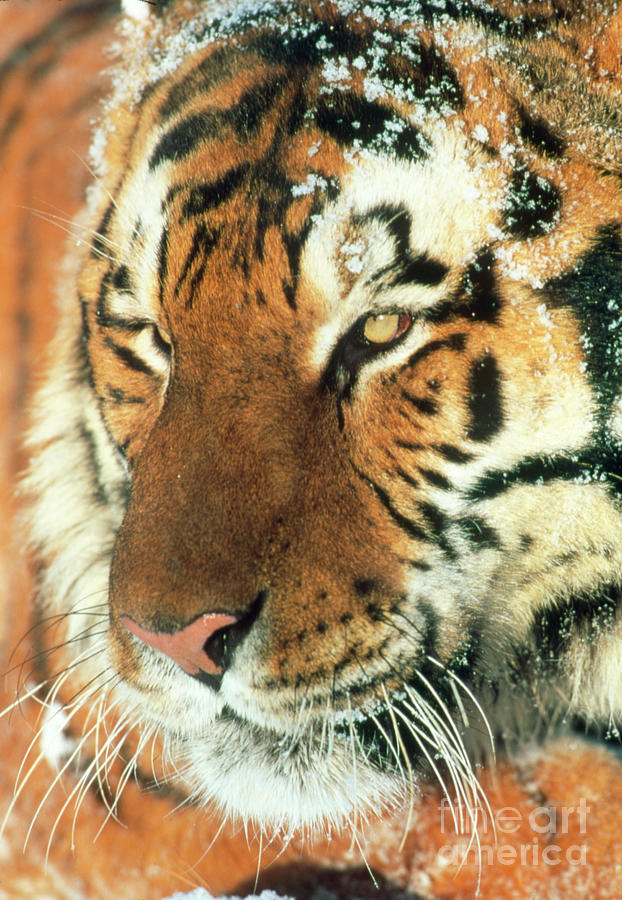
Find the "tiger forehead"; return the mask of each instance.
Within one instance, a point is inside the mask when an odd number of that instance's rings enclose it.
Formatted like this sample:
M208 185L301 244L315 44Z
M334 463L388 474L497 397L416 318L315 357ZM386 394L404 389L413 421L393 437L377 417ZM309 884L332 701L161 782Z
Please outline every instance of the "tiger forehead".
M561 209L577 204L588 189L600 205L609 203L607 186L569 178L565 141L538 119L516 87L516 60L500 65L494 39L460 19L429 22L422 16L406 19L419 5L406 3L382 21L378 10L349 3L287 6L271 3L254 19L238 15L230 23L206 25L175 73L162 66L148 77L132 138L132 164L118 192L118 207L133 211L117 217L122 243L127 244L127 222L139 208L151 234L143 237L142 269L158 271L176 305L191 307L198 285L236 284L258 297L277 289L294 312L303 253L313 249L312 233L328 207L338 205L339 230L322 243L321 254L342 257L324 273L324 288L341 297L357 280L355 270L368 263L367 280L391 262L358 252L366 240L356 222L379 208L394 207L401 223L411 216L412 257L431 256L444 266L458 267L486 243L502 243L496 258L511 277L543 281L571 254L578 257L589 243L589 226L581 230ZM158 307L154 281L145 306ZM148 286L149 280L136 272L135 282ZM132 239L127 253L142 249ZM533 253L532 240L539 240L538 253ZM498 90L501 77L509 90ZM321 280L322 265L313 267Z
M298 278L301 248L321 210L339 195L344 172L352 168L357 153L388 152L408 163L426 158L429 142L393 98L377 99L365 84L367 62L362 52L373 36L347 35L353 57L318 60L298 40L294 56L287 61L268 33L247 40L248 47L218 48L192 69L190 84L180 93L177 84L165 88L154 101L159 111L157 138L149 154L149 170L154 176L169 163L175 162L175 182L168 186L164 202L170 230L187 245L185 254L175 253L184 265L170 270L174 296L189 306L202 274L215 269L239 270L247 283L269 256L271 269L283 268L283 291L290 306L294 307L295 282ZM412 76L422 94L441 79L440 65L431 71L428 85ZM233 54L239 61L233 78L224 56ZM280 232L280 254L270 235L271 229ZM314 46L326 44L325 34L313 34ZM403 75L404 61L400 59L391 78ZM219 77L214 70L214 57L222 69ZM187 259L199 260L191 271ZM255 284L255 291L266 290L265 285Z

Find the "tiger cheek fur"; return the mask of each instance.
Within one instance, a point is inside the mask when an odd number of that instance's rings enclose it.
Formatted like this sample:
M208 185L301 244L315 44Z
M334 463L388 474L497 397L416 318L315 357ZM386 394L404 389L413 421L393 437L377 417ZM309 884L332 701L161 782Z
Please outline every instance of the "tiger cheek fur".
M52 459L50 434L63 447L67 416L80 436L80 474L95 499L93 516L66 507L67 534L87 534L94 574L74 583L75 598L107 590L110 622L105 651L120 679L115 696L139 721L163 732L175 759L190 762L189 788L203 799L216 797L227 811L288 827L346 818L356 809L404 800L421 771L436 771L430 745L471 784L462 759L482 752L482 734L500 739L521 729L532 735L558 714L560 694L568 697L569 714L616 720L622 712L619 607L622 573L620 484L622 351L617 331L622 280L620 141L604 86L587 91L587 119L566 123L549 91L527 96L561 67L572 84L564 34L539 43L527 25L461 8L438 18L401 3L383 11L343 4L271 4L255 19L236 14L220 23L179 3L126 37L131 91L119 77L95 146L102 150L86 216L95 235L76 263L77 296L58 343L66 348L55 373L72 402L63 417L39 427L35 463L71 483L70 465ZM39 530L37 543L70 570L73 551ZM51 574L41 585L45 605L57 610ZM486 49L493 36L507 52ZM183 61L174 53L182 35Z

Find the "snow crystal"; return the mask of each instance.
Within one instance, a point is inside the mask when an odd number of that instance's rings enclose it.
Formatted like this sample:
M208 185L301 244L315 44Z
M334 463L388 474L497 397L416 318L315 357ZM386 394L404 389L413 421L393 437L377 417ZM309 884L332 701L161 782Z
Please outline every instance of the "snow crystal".
M364 241L356 241L358 242L344 243L340 249L341 254L347 257L344 264L347 269L354 274L360 274L364 265L363 255L367 249Z
M324 64L322 71L322 76L326 82L337 88L342 90L346 89L348 85L342 82L350 83L351 76L347 58L341 57L337 60L327 60Z
M366 99L370 102L374 102L375 100L387 97L389 93L382 80L376 76L367 76L364 81L364 87Z
M542 303L537 306L536 310L541 323L551 329L554 325L549 312L545 303Z
M312 194L316 190L326 190L328 186L327 181L322 177L313 173L309 173L304 183L292 186L291 191L293 196L296 197ZM309 155L314 155L310 153Z
M486 127L480 124L476 125L471 134L472 138L481 143L486 143L489 139L489 133Z

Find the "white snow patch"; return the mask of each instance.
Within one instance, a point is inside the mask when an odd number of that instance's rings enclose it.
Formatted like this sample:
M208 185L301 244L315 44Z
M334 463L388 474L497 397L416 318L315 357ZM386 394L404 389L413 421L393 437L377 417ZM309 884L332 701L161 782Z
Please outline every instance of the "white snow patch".
M40 735L40 743L42 754L52 769L59 770L68 757L74 752L76 745L74 739L68 736L68 729L69 719L63 708L57 703L53 703L45 709Z
M471 135L473 139L481 143L486 143L489 139L489 133L486 127L481 124L477 124L473 130Z
M347 269L354 274L360 274L364 266L363 255L367 249L366 244L362 241L356 241L358 242L344 243L340 249L341 254L347 257L344 264Z
M296 197L312 194L317 190L327 190L328 184L324 178L313 173L309 173L304 183L292 186L291 191L293 196Z
M147 0L122 0L122 8L124 13L132 18L140 21L148 18L151 12L151 3Z

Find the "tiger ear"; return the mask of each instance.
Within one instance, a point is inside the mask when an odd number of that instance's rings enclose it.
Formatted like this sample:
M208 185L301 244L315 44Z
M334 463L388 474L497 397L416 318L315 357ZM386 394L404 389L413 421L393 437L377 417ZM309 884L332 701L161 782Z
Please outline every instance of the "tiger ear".
M122 9L124 14L138 21L143 21L147 19L152 15L156 5L152 0L122 0Z

